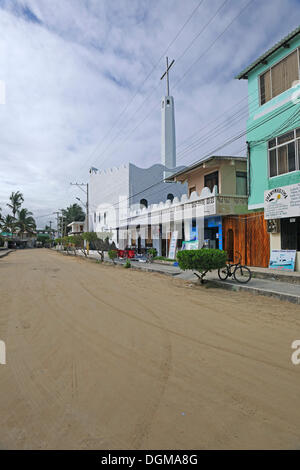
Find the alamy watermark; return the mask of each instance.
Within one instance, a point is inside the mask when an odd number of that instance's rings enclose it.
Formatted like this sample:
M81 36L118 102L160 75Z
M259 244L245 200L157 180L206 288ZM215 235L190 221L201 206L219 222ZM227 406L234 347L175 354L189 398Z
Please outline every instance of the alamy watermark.
M5 82L2 80L0 80L0 105L3 104L3 106L6 102L6 95Z
M292 353L291 360L294 365L299 365L300 363L300 340L294 340L291 345L292 349L294 349L296 350Z
M5 365L6 363L6 346L4 341L2 340L0 340L0 364Z

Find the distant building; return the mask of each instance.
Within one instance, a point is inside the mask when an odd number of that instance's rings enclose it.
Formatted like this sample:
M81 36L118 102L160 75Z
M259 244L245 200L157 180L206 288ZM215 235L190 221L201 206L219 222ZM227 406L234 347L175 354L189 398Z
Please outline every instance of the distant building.
M236 78L248 80L249 107L249 116L247 124L248 158L248 174L249 210L264 213L267 229L270 234L270 242L266 248L273 250L296 250L296 270L300 271L300 123L299 108L300 89L299 85L300 27L298 27L238 74Z
M66 226L69 228L68 235L80 234L84 232L85 226L85 222L81 221L74 221L70 223Z

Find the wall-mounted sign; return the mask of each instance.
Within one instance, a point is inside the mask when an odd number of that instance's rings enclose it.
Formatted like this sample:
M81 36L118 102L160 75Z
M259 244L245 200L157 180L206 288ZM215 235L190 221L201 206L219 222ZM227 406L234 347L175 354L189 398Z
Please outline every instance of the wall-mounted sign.
M199 244L198 240L191 240L189 241L183 241L182 245L182 249L185 250L194 250L199 249Z
M276 269L292 271L294 271L295 268L296 250L272 250L270 257L269 268Z
M276 188L264 192L264 219L275 219L289 217L293 217L300 216L300 183Z

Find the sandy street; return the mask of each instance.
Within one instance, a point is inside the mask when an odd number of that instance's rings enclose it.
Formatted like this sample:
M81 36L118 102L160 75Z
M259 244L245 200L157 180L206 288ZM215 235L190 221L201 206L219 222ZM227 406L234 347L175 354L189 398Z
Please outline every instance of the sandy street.
M0 365L0 449L117 449L148 449L300 448L300 367L291 363L291 341L300 338L300 308L295 305L267 298L203 287L193 287L188 283L159 275L106 266L46 250L19 250L0 260L1 285L0 338L6 342L7 365Z

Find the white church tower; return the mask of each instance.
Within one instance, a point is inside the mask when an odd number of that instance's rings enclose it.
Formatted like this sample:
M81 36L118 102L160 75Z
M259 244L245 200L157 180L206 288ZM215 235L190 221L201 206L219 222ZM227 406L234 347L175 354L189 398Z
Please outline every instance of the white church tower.
M161 80L166 76L167 88L167 94L162 98L161 107L162 124L161 135L161 161L164 166L171 170L176 168L176 145L175 124L174 101L173 97L169 93L169 70L175 61L173 59L169 66L168 62L168 57L166 58L167 68L164 74L162 75ZM169 176L174 172L170 171L164 171L164 178Z

